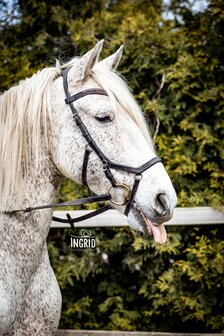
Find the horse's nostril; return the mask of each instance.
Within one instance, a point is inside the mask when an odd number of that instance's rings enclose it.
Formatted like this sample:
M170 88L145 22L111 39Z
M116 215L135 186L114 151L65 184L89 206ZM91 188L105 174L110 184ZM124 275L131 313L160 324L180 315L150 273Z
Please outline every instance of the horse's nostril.
M156 198L155 203L156 201L156 209L155 209L159 214L164 215L169 211L169 201L167 196L163 193L159 193Z

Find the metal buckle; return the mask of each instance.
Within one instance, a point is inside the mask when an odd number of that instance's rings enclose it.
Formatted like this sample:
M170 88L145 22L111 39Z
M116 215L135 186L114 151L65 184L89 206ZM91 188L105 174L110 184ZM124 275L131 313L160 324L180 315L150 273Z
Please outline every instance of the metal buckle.
M120 206L125 205L128 203L129 197L131 193L131 189L125 184L121 183L116 183L115 185L110 187L108 191L108 193L111 195L111 199L110 200L113 204L118 205ZM112 193L114 189L123 189L124 191L124 198L123 202L118 202L117 200L113 199L113 197Z

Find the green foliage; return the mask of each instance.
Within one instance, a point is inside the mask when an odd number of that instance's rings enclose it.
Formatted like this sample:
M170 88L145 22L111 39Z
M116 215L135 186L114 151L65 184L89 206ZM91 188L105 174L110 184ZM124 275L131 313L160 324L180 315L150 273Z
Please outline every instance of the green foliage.
M179 206L195 206L202 205L219 207L223 205L223 153L224 69L223 59L224 49L224 15L222 0L211 0L207 9L198 13L192 10L188 1L172 0L170 7L175 18L169 19L162 14L162 1L108 1L104 0L90 1L58 1L16 0L9 6L8 1L0 1L0 45L1 49L0 64L0 90L2 91L41 68L55 61L55 56L61 60L85 53L100 39L105 38L103 56L109 55L124 43L125 49L121 67L122 75L126 77L135 96L141 105L151 126L159 153L177 190ZM64 230L51 230L48 242L51 261L63 293L63 306L61 328L140 330L196 332L224 331L223 234L221 228L170 228L169 243L156 247L151 240L134 234L130 229L95 229L91 231L97 238L97 250L71 253L68 232ZM89 191L64 179L59 196L59 201L87 196ZM87 205L85 209L92 209L94 205Z
M224 251L224 242L217 237L217 231L210 231L209 236L197 236L193 244L184 250L183 259L178 260L173 263L173 267L163 273L156 282L153 287L153 302L150 311L150 317L154 314L158 314L158 311L169 310L171 315L176 315L181 317L184 322L199 322L204 321L207 329L222 331L224 323L223 308L220 304L220 299L223 300L223 295L219 290L224 284L223 277L224 269L224 265L222 256Z
M58 239L51 239L55 232L51 231L49 239L52 261L63 295L63 309L60 327L65 328L137 330L153 331L200 332L223 331L224 319L223 311L224 307L224 261L223 256L224 250L223 233L221 228L213 229L207 226L201 236L199 228L180 229L178 234L175 229L170 229L168 243L161 246L155 245L153 241L143 236L138 236L127 228L115 229L91 229L92 235L96 235L97 245L96 250L85 250L81 252L71 252L69 245L69 237L59 237L62 231L57 232ZM80 233L77 228L76 234Z

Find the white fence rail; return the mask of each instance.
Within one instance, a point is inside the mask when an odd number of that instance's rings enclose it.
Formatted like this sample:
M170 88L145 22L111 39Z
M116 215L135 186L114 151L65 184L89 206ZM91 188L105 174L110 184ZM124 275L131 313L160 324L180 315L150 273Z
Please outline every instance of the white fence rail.
M55 335L56 336L224 336L224 334L212 334L208 333L204 334L198 333L176 333L156 332L137 332L139 331L133 332L112 331L100 331L80 330L58 330Z
M165 225L201 225L220 224L224 224L224 212L214 209L210 207L196 207L194 208L176 208L174 211L174 217ZM87 220L80 222L74 224L75 227L115 227L128 226L127 218L116 210L110 210L102 214ZM71 211L55 211L54 214L55 216L63 218L67 218L65 213L69 213L72 217L76 217L87 214L91 211L88 210L81 210ZM52 221L51 226L53 228L66 228L70 227L69 224L65 224Z

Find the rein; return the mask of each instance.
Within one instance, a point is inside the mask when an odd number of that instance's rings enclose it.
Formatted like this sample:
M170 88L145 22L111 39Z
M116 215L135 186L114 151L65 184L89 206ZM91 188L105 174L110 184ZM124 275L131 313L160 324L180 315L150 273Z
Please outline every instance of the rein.
M14 215L18 213L28 213L32 211L48 209L59 207L74 206L82 205L87 204L103 201L108 201L111 199L111 195L109 193L107 194L90 196L85 198L58 203L55 203L44 205L33 207L28 207L24 209L8 211L1 212L4 214L9 215ZM74 230L74 223L85 220L100 214L110 209L110 205L106 205L90 213L76 218L71 218L70 214L66 214L67 218L68 219L63 219L58 217L52 216L52 220L63 223L69 223Z
M105 175L111 184L107 194L90 196L86 198L59 203L55 203L22 209L2 212L2 214L13 215L20 213L27 213L33 211L58 207L82 205L102 201L109 201L114 204L120 206L126 206L124 213L127 217L133 205L138 188L142 177L142 173L157 163L161 162L160 157L155 157L139 167L134 167L121 164L114 162L107 158L97 145L82 120L73 104L77 100L85 96L95 94L108 96L104 89L94 88L86 89L71 96L69 92L67 79L70 68L67 68L62 71L64 92L66 97L65 102L70 107L75 123L79 129L86 141L86 145L84 154L82 170L82 183L88 187L87 176L87 171L89 158L93 150L102 163L102 168ZM71 218L70 214L66 214L67 219L58 218L53 216L52 220L63 223L69 223L73 229L74 227L74 223L82 221L98 215L110 209L110 205L106 205L96 210L95 210L90 213L76 218ZM125 184L117 182L112 174L111 169L118 170L132 174L134 174L134 182L132 188ZM123 200L119 201L113 198L113 193L120 189L123 190Z

